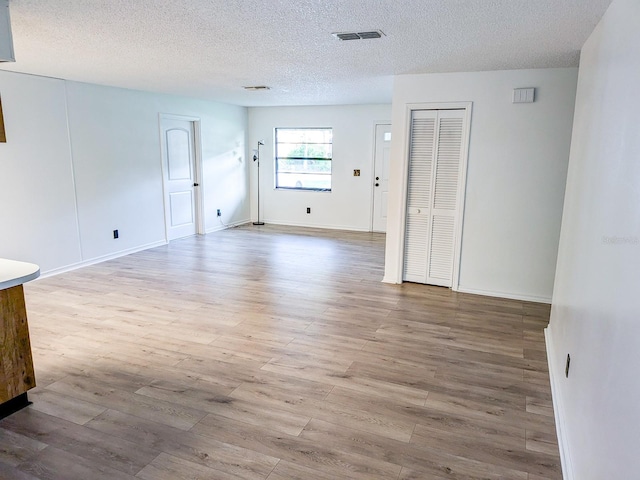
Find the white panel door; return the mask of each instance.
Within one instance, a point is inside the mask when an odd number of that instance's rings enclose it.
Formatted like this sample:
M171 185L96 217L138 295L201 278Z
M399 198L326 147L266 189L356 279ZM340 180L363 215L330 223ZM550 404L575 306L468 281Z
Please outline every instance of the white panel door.
M389 175L391 136L391 125L387 124L377 124L375 130L374 176L373 224L372 222L372 230L376 232L386 232L387 214L387 206Z
M405 239L404 269L403 280L452 287L455 238L455 229L458 211L458 188L462 162L465 110L426 110L412 112L409 154L409 169Z
M197 228L195 188L197 188L195 163L194 126L192 121L167 118L161 120L163 148L163 155L165 182L165 211L168 240L180 238L196 234Z

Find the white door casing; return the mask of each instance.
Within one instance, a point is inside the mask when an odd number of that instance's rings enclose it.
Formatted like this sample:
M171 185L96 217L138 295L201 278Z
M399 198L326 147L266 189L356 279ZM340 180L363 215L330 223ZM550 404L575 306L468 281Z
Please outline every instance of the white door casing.
M164 196L166 231L168 241L200 233L200 213L198 192L200 185L196 146L196 125L193 120L162 114L160 119L161 129L162 158L164 182Z
M452 110L412 110L409 146L409 160L403 270L403 280L450 287L457 285L456 265L459 261L460 229L461 201L464 194L464 179L466 163L466 153L465 142L468 131L465 127L468 112L464 109Z
M376 124L375 129L374 173L373 201L372 224L372 231L377 232L386 232L387 222L387 205L389 178L390 157L391 145L391 124Z

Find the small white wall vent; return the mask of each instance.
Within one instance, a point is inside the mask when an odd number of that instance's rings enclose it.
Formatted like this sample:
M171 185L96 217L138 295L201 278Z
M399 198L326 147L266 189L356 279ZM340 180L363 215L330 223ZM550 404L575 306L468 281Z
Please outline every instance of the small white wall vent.
M332 33L333 36L340 40L347 40L370 39L374 39L381 38L385 34L379 30L374 31L356 32L340 32Z
M513 94L512 103L533 103L535 100L535 88L518 88L513 90Z

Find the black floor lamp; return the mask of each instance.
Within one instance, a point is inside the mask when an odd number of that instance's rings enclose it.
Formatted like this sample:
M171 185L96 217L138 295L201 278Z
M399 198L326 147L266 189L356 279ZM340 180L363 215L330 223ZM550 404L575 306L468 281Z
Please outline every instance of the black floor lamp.
M264 146L264 142L258 141L258 145L257 154L254 154L253 159L254 162L257 161L257 167L258 171L257 176L257 221L253 222L253 225L264 225L264 222L260 222L260 146Z

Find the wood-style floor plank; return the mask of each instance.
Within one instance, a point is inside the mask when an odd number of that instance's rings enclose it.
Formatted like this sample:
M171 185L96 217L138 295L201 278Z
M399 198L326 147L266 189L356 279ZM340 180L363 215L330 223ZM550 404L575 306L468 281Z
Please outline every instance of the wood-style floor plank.
M207 480L211 479L228 480L236 480L239 476L210 468L206 466L161 452L155 460L143 468L136 476L141 479L148 480ZM264 477L254 477L258 479ZM248 476L244 478L252 478Z
M19 471L11 472L11 476L5 478L10 479L21 479L20 474L25 474L27 479L54 480L135 480L135 477L120 470L109 467L102 462L97 462L90 456L78 452L74 454L67 451L49 446L39 455L21 464Z
M226 442L242 446L249 449L315 470L331 474L336 478L373 479L396 478L400 470L399 465L374 457L363 455L353 450L349 451L341 448L332 442L319 443L305 438L299 435L295 436L273 432L233 419L213 415L209 415L194 427L193 431L202 435L222 439Z
M0 421L0 478L23 480L94 479L250 479L254 480L403 479L498 479L533 480L561 478L543 331L550 315L549 305L457 293L447 289L417 284L383 285L384 234L250 225L183 240L25 285L37 386L30 394L33 405Z
M277 458L266 455L191 432L187 432L154 422L144 421L137 417L113 410L109 410L90 422L90 427L101 432L121 438L134 441L146 448L151 448L191 462L244 478L265 478L278 462Z
M0 462L5 465L18 466L26 460L34 456L40 451L47 447L47 444L35 439L7 430L0 428Z

